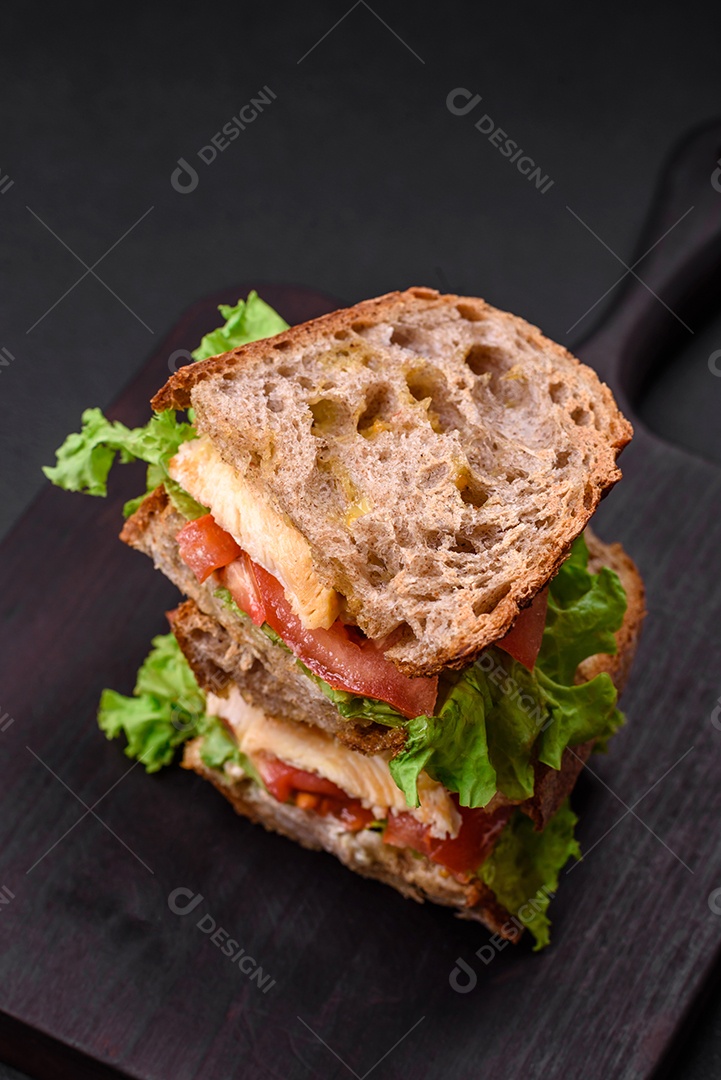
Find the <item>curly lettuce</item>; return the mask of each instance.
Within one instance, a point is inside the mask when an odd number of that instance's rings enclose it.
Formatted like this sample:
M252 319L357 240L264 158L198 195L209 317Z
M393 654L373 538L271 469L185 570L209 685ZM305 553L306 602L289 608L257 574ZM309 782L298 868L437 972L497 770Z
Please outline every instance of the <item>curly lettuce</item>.
M407 724L407 718L387 702L336 689L332 687L324 680L309 670L299 659L297 665L319 688L345 719L354 720L362 719L372 721L386 726L395 727Z
M493 851L480 868L479 876L492 890L499 901L511 914L515 924L527 928L535 939L534 952L544 948L550 941L550 922L547 915L548 906L557 889L560 872L570 858L581 859L581 851L574 835L577 818L566 800L542 832L535 831L532 820L517 810L502 832Z
M615 632L621 627L626 608L626 594L617 575L605 566L596 575L588 570L588 551L583 535L575 541L568 558L550 586L547 621L537 663L532 673L502 650L491 647L461 673L444 673L437 714L408 720L388 703L332 688L298 660L296 665L315 683L346 720L368 720L388 726L406 726L407 738L403 749L388 763L392 775L410 807L419 805L417 783L422 770L459 796L461 806L485 807L499 791L516 802L533 797L536 759L559 770L565 749L593 739L602 747L624 720L616 706L617 691L606 672L578 686L573 681L578 664L591 655L616 652ZM245 616L225 588L215 592L238 617ZM288 648L276 633L266 626L262 628L279 647Z
M83 411L80 432L69 435L56 453L56 466L42 468L46 477L64 490L105 497L107 493L107 479L113 464L118 460L124 464L140 460L147 464L146 493L125 504L124 513L126 517L135 511L146 496L163 482L172 501L185 516L197 517L206 511L169 477L167 469L170 460L184 441L195 437L195 430L191 424L179 421L172 410L155 414L145 426L132 429L117 421L108 421L98 407Z
M191 736L199 734L206 718L204 693L200 689L173 635L167 634L154 637L151 651L140 668L132 696L125 696L113 690L103 690L98 713L98 724L109 740L123 735L126 740L125 752L128 757L141 761L148 772L154 772L173 761L176 749Z
M43 468L44 475L63 490L103 497L107 495L107 480L113 465L118 461L123 464L139 461L147 464L146 492L124 505L124 516L129 516L158 485L163 484L174 507L185 517L191 519L207 513L207 509L198 503L168 475L168 463L183 442L196 437L191 409L188 422L179 420L173 410L154 414L145 426L132 429L117 421L109 421L97 407L83 411L80 431L69 435L56 453L56 465ZM265 337L274 335L287 328L285 321L252 290L246 301L240 300L236 306L221 305L219 309L225 320L224 325L204 337L192 356L198 360Z
M246 301L241 300L235 305L220 305L219 310L224 320L224 325L204 336L200 344L191 354L195 361L203 360L257 340L273 336L289 328L287 324L278 313L258 296L257 292L253 290L249 294Z
M143 764L147 772L152 773L172 763L178 748L189 739L202 736L200 755L205 766L222 771L229 762L236 765L258 783L263 784L260 776L219 719L207 714L205 694L199 686L174 636L167 634L154 637L151 650L139 670L133 694L128 697L108 688L102 692L98 714L98 724L109 739L125 737L125 755Z
M421 716L409 722L406 746L390 763L391 772L410 805L418 805L417 780L422 769L458 795L462 806L485 807L498 790L514 801L532 797L534 787L534 757L558 770L565 749L595 738L603 745L624 720L616 707L617 692L607 672L586 683L574 685L576 666L590 655L616 652L615 632L621 627L626 608L626 595L617 574L605 567L597 575L588 571L588 550L583 537L576 539L569 557L550 586L548 615L538 660L532 673L498 648L490 648L456 678L448 678L437 717Z

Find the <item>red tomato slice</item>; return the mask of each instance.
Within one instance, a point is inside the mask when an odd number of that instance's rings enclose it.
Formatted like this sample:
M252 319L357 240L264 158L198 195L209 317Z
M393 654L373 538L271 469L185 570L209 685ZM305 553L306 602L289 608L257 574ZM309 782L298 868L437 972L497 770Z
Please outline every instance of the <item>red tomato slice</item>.
M521 612L512 628L504 637L493 644L505 651L530 671L534 668L540 649L546 621L548 598L548 585L533 600L531 604Z
M287 802L294 792L303 792L329 796L341 801L345 800L349 797L336 785L330 781L315 774L297 768L269 755L259 755L256 761L256 767L270 793L280 802Z
M260 626L266 621L267 615L266 608L260 593L254 571L254 564L246 552L242 551L239 557L218 572L218 577L222 585L227 588L242 611L249 615L255 625Z
M266 621L283 639L296 656L314 673L326 681L331 687L388 702L409 719L423 714L432 715L437 695L437 677L410 678L402 674L384 655L376 643L363 637L337 620L330 629L307 630L292 610L279 581L255 563L254 572L266 611Z
M421 822L409 813L390 812L388 822L383 834L383 842L398 847L409 847L418 852L430 856L432 839L429 827Z
M461 807L457 805L463 821L458 836L454 838L439 839L431 835L430 828L408 813L391 813L383 837L383 842L400 847L410 847L456 874L465 874L477 870L491 852L497 839L513 811L514 807L503 807L491 814L481 809Z
M268 790L279 802L287 802L299 795L310 795L310 800L299 800L299 804L308 801L310 810L323 816L331 815L337 818L348 831L358 831L368 826L374 819L372 812L364 807L361 802L348 796L334 783L313 773L298 769L273 757L267 755L257 757L256 766Z
M185 525L177 535L181 557L203 583L214 570L223 570L219 580L228 588L239 607L248 614L257 626L266 622L279 634L297 657L315 674L320 676L334 688L388 702L409 718L425 714L432 715L437 695L437 677L410 678L402 674L384 655L379 645L337 620L330 629L307 630L293 611L278 580L253 561L208 514Z
M219 526L210 513L189 522L176 535L181 557L194 573L201 583L205 581L213 571L225 566L234 561L241 554L241 550L231 535Z

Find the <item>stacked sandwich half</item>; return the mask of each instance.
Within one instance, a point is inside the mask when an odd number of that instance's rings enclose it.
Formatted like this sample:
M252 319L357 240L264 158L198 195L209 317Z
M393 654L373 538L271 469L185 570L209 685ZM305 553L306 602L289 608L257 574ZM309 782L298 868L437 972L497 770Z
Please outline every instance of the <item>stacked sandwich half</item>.
M68 489L101 494L115 454L148 462L149 491L132 505L121 539L147 554L187 598L170 616L173 636L157 639L131 698L106 690L99 719L107 735L125 734L128 753L156 769L184 742L183 765L209 779L242 814L311 848L324 849L361 874L384 881L408 896L443 903L514 941L527 925L540 945L548 941L547 905L565 861L578 853L568 795L592 749L603 748L622 720L615 703L630 666L643 615L643 588L635 567L618 545L605 546L586 527L601 497L621 477L615 461L632 430L595 374L528 324L481 301L416 288L385 296L290 329L256 297L224 311L227 325L204 340L198 362L179 369L151 401L155 415L145 429L130 430L89 409L81 431L62 446L50 478Z

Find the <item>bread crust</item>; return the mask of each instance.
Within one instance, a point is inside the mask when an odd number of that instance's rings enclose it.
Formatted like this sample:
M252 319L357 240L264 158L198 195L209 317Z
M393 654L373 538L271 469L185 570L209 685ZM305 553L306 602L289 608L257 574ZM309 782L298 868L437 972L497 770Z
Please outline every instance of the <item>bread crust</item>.
M136 511L126 519L119 535L120 539L129 546L152 555L147 542L152 539L152 533L164 514L168 520L169 529L175 534L182 527L183 519L173 512L165 487L161 484L148 495L141 503ZM173 524L177 524L177 528L173 529Z
M200 757L201 739L186 743L182 765L210 781L231 804L238 814L294 841L308 849L326 851L356 873L388 884L405 897L419 902L428 901L455 909L461 917L481 922L491 931L510 941L517 941L523 930L485 884L477 880L461 882L443 868L410 851L384 844L378 833L366 829L357 834L345 831L331 818L305 811L291 804L280 803L251 781L233 779L217 770L208 768Z
M406 741L405 728L391 728L371 722L357 724L343 718L331 704L324 699L332 712L318 710L311 681L296 668L291 669L291 679L285 680L286 671L275 673L264 665L259 656L248 666L247 652L238 650L236 642L243 639L244 626L237 627L236 641L224 626L211 616L204 614L192 599L166 614L173 633L201 688L206 692L220 693L231 684L236 686L250 704L281 718L323 728L349 748L367 754L374 754L384 750L400 750Z
M346 330L351 323L365 318L375 321L385 317L409 298L428 300L441 297L436 290L420 287L413 287L403 292L394 291L327 314L291 327L270 339L274 347L283 349L286 344L297 345L314 344L320 333ZM269 339L261 339L206 360L182 366L167 381L151 400L153 411L160 412L168 409L185 410L192 405L192 391L199 383L235 370L238 364L249 364L266 353ZM480 304L490 310L485 301L448 295L444 299L451 301L466 301Z
M363 302L177 371L151 401L155 410L195 407L199 428L208 431L218 451L234 468L256 456L260 463L256 482L310 542L316 571L325 585L336 587L346 598L350 614L370 637L381 637L401 627L386 656L408 675L434 674L446 667L462 667L510 628L518 615L560 567L569 546L590 519L601 497L621 477L615 460L632 435L631 426L619 412L611 394L594 373L528 323L477 298L445 295L430 289L414 288ZM345 334L358 349L379 349L372 336L381 328L420 326L432 316L462 327L457 336L470 335L469 327L488 326L492 341L503 340L505 361L517 360L529 379L543 384L544 408L558 420L565 445L573 448L574 471L558 482L548 462L541 467L547 483L556 486L547 507L550 516L532 536L520 519L513 521L513 498L506 483L501 509L485 512L473 493L462 503L452 481L445 480L431 509L442 544L434 553L432 537L404 548L389 510L367 511L350 531L326 522L320 505L328 495L317 474L312 498L300 477L319 473L312 456L323 443L301 428L301 410L284 429L271 427L277 406L260 398L266 405L242 438L226 387L244 388L272 373L282 388L289 356L298 360L305 351L336 347ZM495 374L469 375L470 363L438 361L436 366L420 351L415 358L438 376L471 380L462 394L481 393ZM291 453L283 479L274 464L280 441L298 437L298 458ZM376 581L365 554L381 551L391 577ZM543 455L533 440L518 446L531 470ZM443 446L450 455L468 449L452 430ZM494 433L490 405L474 422ZM369 462L367 440L360 439L361 450L345 450ZM453 529L461 529L458 549L451 547ZM396 359L401 366L412 363L413 352ZM485 573L498 559L502 572ZM369 489L378 490L378 474L376 470ZM457 392L443 381L445 397ZM350 385L351 376L343 375L338 385ZM413 520L413 536L424 527Z

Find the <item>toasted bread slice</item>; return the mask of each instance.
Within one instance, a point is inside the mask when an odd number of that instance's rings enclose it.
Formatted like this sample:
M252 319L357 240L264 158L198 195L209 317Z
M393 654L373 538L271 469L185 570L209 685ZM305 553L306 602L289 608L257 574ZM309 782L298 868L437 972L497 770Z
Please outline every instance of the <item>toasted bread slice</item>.
M406 740L405 729L389 727L368 721L356 723L343 718L333 705L298 667L290 656L271 643L258 642L251 624L236 626L233 634L212 616L203 613L192 599L167 614L172 631L200 686L205 692L222 693L229 684L235 684L250 704L284 720L291 720L321 728L333 735L351 749L370 754L386 749L401 750ZM262 648L260 656L256 644Z
M431 674L447 666L461 666L508 630L520 611L553 575L605 492L621 477L615 460L633 432L596 374L523 320L478 300L416 288L362 303L178 371L152 401L155 410L194 407L199 431L208 437L215 452L307 542L319 583L343 596L347 614L372 638L395 634L386 654L406 674Z

